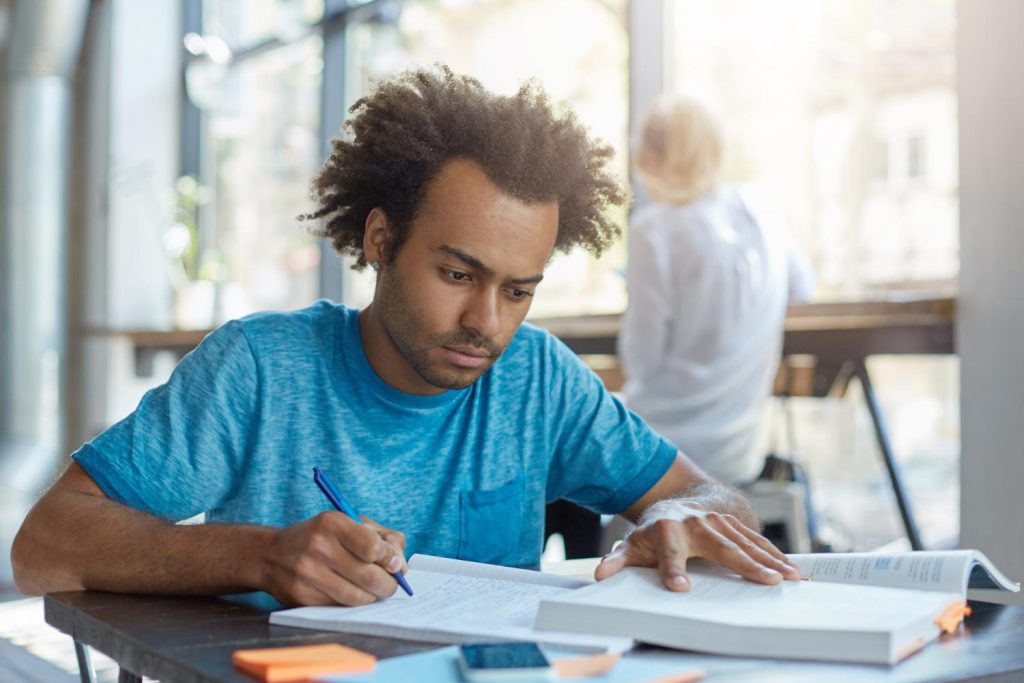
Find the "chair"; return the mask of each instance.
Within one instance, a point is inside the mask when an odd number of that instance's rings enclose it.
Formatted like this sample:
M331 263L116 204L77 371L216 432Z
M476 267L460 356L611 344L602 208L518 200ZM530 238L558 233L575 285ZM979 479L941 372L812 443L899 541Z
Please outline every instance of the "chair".
M764 529L764 535L786 553L812 553L812 542L810 528L807 517L807 485L801 482L766 479L759 479L742 488Z

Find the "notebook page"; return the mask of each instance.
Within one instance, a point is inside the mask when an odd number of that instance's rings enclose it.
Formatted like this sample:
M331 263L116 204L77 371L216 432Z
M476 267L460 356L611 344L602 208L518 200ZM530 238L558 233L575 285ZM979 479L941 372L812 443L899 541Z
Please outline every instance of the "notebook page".
M561 587L571 589L589 585L592 581L529 570L419 554L415 554L410 558L408 565L410 569L420 570L453 575L470 576Z
M488 640L522 640L594 650L622 651L632 645L629 639L534 631L533 624L540 599L569 592L565 587L477 576L441 573L410 568L406 576L414 591L412 598L399 590L389 599L361 607L304 607L272 613L270 621L276 624L448 643Z

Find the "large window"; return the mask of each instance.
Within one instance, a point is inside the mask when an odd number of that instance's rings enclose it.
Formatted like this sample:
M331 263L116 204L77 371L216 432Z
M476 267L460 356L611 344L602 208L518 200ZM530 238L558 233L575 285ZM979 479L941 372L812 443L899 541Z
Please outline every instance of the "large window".
M323 13L323 0L202 0L202 17L203 33L221 38L234 49L244 48L275 40L287 41L305 33L309 25L320 19Z
M322 69L322 38L311 26L323 10L319 3L262 0L258 3L220 0L203 4L202 33L185 35L185 47L195 55L186 66L187 95L200 112L198 131L199 160L198 177L183 177L176 186L184 224L192 233L189 251L183 254L185 278L179 278L177 286L186 299L178 322L198 326L213 324L257 310L298 308L318 297L319 248L297 216L312 208L308 187L319 166L320 89Z
M769 187L815 266L819 277L818 298L860 299L893 289L952 290L958 270L958 235L954 4L952 0L794 0L766 3L752 0L672 0L667 68L669 89L694 94L707 100L721 117L726 137L726 170L729 181L758 181Z

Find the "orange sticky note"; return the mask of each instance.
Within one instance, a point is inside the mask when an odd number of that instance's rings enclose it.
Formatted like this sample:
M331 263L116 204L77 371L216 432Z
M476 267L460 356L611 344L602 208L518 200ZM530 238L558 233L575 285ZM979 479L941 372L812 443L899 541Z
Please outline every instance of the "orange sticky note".
M616 665L620 658L620 654L597 654L585 656L556 659L551 662L552 666L560 679L588 677L602 675L608 672Z
M233 655L233 663L236 668L269 683L284 683L294 681L302 681L315 675L328 674L362 673L372 671L376 665L376 656L339 644L322 644L318 645L244 650L236 650Z
M965 601L958 600L951 603L936 617L935 622L943 632L950 633L955 632L965 617L971 615L971 609Z

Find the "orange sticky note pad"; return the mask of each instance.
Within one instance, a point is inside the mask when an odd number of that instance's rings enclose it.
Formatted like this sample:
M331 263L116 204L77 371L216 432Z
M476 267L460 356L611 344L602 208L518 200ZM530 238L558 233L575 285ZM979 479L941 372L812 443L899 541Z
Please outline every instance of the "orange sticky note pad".
M339 644L322 644L316 645L262 649L238 650L233 653L233 663L236 668L269 683L284 683L294 681L302 681L316 675L329 674L363 673L372 671L376 665L376 656Z
M962 622L965 617L971 615L971 609L965 601L958 600L951 603L936 617L935 621L942 631L948 633L954 633Z
M555 670L559 679L589 677L602 675L612 670L619 660L620 654L598 654L585 656L557 659L550 662Z

